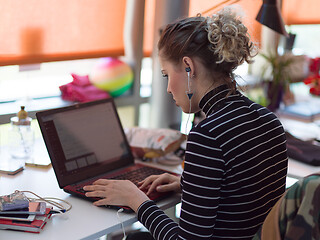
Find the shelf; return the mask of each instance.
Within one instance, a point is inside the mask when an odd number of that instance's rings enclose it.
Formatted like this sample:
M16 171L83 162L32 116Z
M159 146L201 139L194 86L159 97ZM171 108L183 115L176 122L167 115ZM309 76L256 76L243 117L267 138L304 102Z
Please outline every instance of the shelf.
M29 116L34 119L36 118L35 114L39 111L47 109L62 107L74 104L74 102L66 101L59 96L55 97L51 97L47 98L36 99L25 101L17 101L5 103L0 103L0 124L10 123L10 118L17 115L15 114L20 110L20 106L25 105ZM149 98L134 97L133 95L129 95L131 96L126 96L115 98L115 102L117 107L128 106L134 106L145 103L148 103Z

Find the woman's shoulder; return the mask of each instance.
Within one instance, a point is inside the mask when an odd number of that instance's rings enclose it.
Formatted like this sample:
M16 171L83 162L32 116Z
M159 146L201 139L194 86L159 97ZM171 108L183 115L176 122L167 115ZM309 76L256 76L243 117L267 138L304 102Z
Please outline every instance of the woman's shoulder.
M207 117L203 119L192 128L189 133L189 138L190 136L197 137L203 137L210 138L214 140L217 136L214 131L211 131L214 126L214 124L212 121L213 119Z

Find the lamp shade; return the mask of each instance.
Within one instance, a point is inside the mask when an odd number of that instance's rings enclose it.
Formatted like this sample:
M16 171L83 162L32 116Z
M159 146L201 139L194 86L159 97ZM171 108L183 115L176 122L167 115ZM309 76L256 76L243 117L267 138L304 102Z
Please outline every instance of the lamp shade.
M256 20L260 22L262 24L283 35L287 37L289 36L285 29L284 22L282 18L281 13L276 0L263 0L263 4L256 18Z

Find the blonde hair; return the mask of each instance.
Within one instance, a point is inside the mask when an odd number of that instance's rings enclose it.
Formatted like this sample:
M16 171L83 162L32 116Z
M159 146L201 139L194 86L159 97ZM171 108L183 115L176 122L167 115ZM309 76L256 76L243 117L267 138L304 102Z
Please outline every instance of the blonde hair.
M217 63L228 62L235 62L239 65L245 61L249 63L253 62L251 61L252 57L256 54L254 52L255 48L254 44L250 40L250 36L247 28L241 21L239 17L233 12L229 9L225 9L220 12L211 16L206 18L207 25L206 29L208 33L208 39L211 44L210 48L213 52L213 53L218 55L218 59Z

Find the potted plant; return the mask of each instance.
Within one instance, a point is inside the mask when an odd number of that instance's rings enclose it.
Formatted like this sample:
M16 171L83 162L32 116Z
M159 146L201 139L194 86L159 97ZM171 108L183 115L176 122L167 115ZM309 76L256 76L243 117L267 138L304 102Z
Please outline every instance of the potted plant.
M290 65L294 62L294 58L289 55L279 55L276 53L269 52L268 54L260 53L261 56L266 60L267 64L263 67L262 72L262 76L266 81L266 88L267 106L271 111L275 111L279 108L280 104L283 100L285 92L289 90L289 84L291 80L290 71ZM269 78L265 79L265 76L269 69Z

